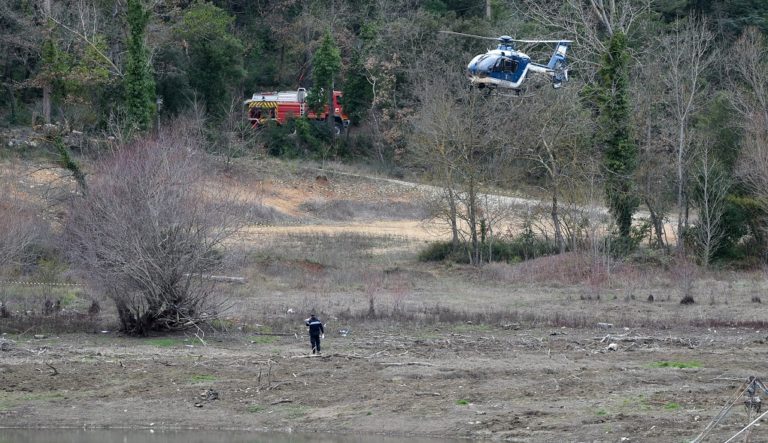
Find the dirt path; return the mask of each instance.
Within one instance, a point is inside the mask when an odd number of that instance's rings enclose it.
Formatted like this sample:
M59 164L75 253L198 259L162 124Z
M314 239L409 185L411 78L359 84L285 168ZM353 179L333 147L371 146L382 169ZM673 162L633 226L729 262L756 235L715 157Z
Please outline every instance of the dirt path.
M745 377L764 371L765 333L733 330L714 335L709 331L621 331L617 351L607 350L606 330L514 329L467 325L449 328L427 326L411 329L383 326L371 328L362 325L346 336L328 332L323 357L309 357L304 336L235 336L209 337L206 347L194 338L132 340L112 335L74 335L36 339L29 337L4 337L12 341L0 355L0 423L6 427L107 427L284 430L474 438L516 441L679 441L693 438L719 410ZM723 441L747 423L744 407L738 407L716 428L710 441ZM768 433L757 430L754 441L768 441Z

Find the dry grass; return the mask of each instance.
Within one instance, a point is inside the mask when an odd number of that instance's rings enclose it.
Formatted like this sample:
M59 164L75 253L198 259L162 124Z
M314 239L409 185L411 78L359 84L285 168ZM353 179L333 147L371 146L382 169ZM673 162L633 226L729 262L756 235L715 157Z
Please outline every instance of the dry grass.
M375 202L367 201L312 199L299 205L299 209L321 218L338 221L339 220L414 220L425 218L427 214L424 208L411 202L406 202L390 199Z
M608 258L575 253L544 257L517 264L492 263L479 269L454 265L418 263L415 256L428 242L447 238L445 226L422 224L418 207L409 196L413 190L368 179L321 172L311 167L272 161L221 171L221 185L233 187L243 196L239 210L250 223L230 246L227 262L227 274L246 277L246 285L220 285L220 292L234 307L226 313L232 325L268 324L288 330L301 322L309 310L316 310L333 323L376 321L419 324L448 323L547 325L553 327L592 327L600 321L623 327L669 328L679 324L700 327L765 327L759 301L768 288L764 272L702 271L685 263L617 262ZM0 297L14 311L39 312L47 294L27 296L5 292ZM681 307L679 301L688 292L697 303ZM84 297L76 312L86 312L88 299ZM328 181L316 178L323 173Z

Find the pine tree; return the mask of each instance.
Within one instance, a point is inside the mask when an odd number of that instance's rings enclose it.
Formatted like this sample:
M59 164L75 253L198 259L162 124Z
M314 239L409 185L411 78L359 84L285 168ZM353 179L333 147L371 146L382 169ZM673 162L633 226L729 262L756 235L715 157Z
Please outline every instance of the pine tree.
M372 87L365 75L364 58L361 53L356 53L352 60L350 68L346 77L343 93L344 109L349 117L352 124L358 125L365 117L371 106L373 98L373 92Z
M153 77L147 49L144 41L146 29L151 14L143 8L140 0L127 0L127 19L130 32L128 40L128 48L124 80L125 102L127 116L129 123L141 130L146 130L151 124L153 115L156 111L155 104L155 83Z
M230 93L244 76L243 63L244 44L230 31L235 19L222 9L209 2L197 1L184 13L183 22L176 32L187 46L187 52L189 61L188 74L190 85L203 96L209 113L215 116L224 112L229 101Z
M333 93L334 81L337 74L341 71L342 65L340 51L332 37L330 31L327 31L322 41L320 46L315 53L312 61L313 65L312 70L313 86L307 99L311 108L316 112L321 112L326 98L329 109L328 122L330 128L334 125Z

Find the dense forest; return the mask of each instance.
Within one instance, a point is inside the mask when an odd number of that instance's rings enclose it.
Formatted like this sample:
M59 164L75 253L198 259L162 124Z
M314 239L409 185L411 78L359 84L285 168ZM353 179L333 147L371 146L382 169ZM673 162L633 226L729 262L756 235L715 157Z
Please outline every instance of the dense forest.
M495 253L483 248L495 215L479 198L488 190L523 190L547 201L548 240L554 252L580 248L596 236L583 208L595 202L608 207L613 221L609 237L612 250L625 254L643 243L656 250L686 252L705 265L714 262L757 265L768 251L768 41L768 3L761 0L486 0L215 0L8 0L0 2L1 124L5 128L53 126L122 140L180 120L195 122L205 133L207 150L235 158L255 149L281 156L364 160L396 175L414 174L447 190L433 212L453 227L452 248L467 245L471 263L486 261ZM439 33L443 30L494 37L570 39L570 79L566 87L554 91L546 82L532 77L521 95L487 94L471 90L463 74L468 60L492 46L490 42ZM328 88L339 89L352 125L338 138L321 126L299 121L254 131L248 124L242 102L256 91L295 90L302 86L316 93ZM523 45L533 59L548 60L552 48Z

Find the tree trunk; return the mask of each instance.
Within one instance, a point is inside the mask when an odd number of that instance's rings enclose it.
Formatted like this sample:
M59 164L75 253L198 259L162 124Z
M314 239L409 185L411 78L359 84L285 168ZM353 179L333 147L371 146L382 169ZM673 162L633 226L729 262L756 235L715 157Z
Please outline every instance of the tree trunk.
M328 108L327 121L328 127L331 132L334 136L335 140L335 120L334 97L334 92L333 94L334 87L334 83L332 80L328 93L328 100L327 104Z
M480 249L477 230L477 214L476 193L474 179L470 179L468 191L469 203L468 219L471 238L471 264L478 266L480 263Z
M459 246L459 239L458 228L457 215L456 198L454 190L450 186L448 189L448 193L449 213L451 229L452 237L452 242L453 250L456 251Z
M656 243L659 248L666 248L666 243L664 237L664 231L663 222L662 218L658 212L654 210L653 206L650 201L650 200L647 196L644 201L649 211L651 222L654 232L656 239Z
M563 237L561 223L559 219L558 204L558 189L556 184L554 184L552 194L552 205L551 214L554 228L555 232L555 241L558 247L560 254L565 253L566 245Z
M48 124L51 122L51 86L48 79L43 86L43 94L42 111L45 123ZM44 12L46 16L46 21L50 17L51 11L51 0L44 0ZM47 22L46 25L46 38L50 38L50 30Z
M684 223L683 225L684 212L683 193L684 183L683 154L685 134L683 125L680 125L678 129L677 169L678 188L677 191L678 218L677 229L677 245L676 245L678 252L681 252L683 247Z

